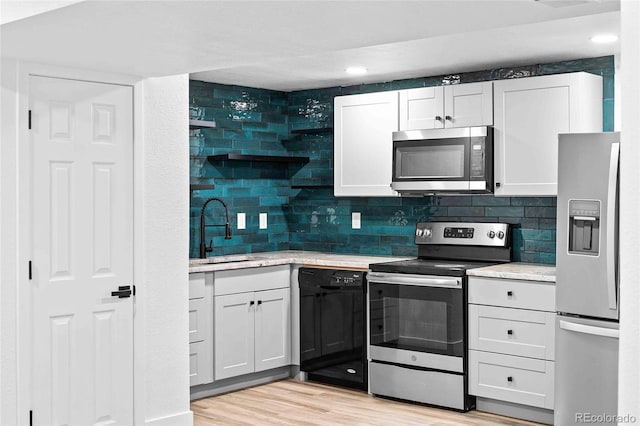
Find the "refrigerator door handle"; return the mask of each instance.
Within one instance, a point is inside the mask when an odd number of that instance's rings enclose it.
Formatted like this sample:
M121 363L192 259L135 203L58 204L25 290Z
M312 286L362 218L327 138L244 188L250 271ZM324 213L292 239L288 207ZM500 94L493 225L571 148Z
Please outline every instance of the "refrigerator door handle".
M607 282L609 308L613 310L617 309L616 281L615 260L615 234L617 181L620 143L612 143L611 148L609 170L607 205L607 213L606 260Z
M559 323L559 327L562 329L575 332L613 338L618 339L619 337L619 330L615 329L605 328L588 325L581 324L560 320Z

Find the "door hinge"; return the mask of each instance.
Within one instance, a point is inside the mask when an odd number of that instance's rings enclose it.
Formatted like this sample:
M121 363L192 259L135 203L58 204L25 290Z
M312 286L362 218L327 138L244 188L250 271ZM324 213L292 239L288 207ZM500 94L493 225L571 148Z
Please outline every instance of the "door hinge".
M32 110L29 110L28 113L28 129L31 130L32 126Z
M29 425L32 426L33 426L33 412L31 409L29 412Z
M29 280L32 280L32 261L29 261L28 264L28 272Z

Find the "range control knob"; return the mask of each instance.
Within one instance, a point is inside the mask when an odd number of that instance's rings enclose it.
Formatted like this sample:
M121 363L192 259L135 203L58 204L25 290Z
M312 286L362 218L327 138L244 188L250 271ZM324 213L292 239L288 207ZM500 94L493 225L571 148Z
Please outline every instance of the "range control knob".
M430 238L432 235L432 230L430 229L425 229L424 232L424 236L428 238Z
M495 232L492 230L488 232L487 235L490 238L494 238L495 236Z
M499 231L497 234L497 236L499 239L503 239L505 235L503 231Z
M424 232L423 229L418 228L417 230L416 228L416 236L420 237L422 236Z

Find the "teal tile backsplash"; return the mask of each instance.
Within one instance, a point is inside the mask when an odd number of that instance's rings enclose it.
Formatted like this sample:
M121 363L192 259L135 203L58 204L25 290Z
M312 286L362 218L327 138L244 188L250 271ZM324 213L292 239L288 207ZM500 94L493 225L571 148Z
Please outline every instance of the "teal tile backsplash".
M190 130L191 184L215 184L215 189L194 191L191 202L190 256L198 256L200 209L205 199L214 195L228 202L233 239L224 241L224 228L211 227L207 231L207 241L213 241L215 255L295 249L330 252L414 256L418 253L413 243L414 223L425 220L451 220L486 222L503 221L513 224L513 261L555 264L556 212L556 197L441 196L419 198L333 197L333 140L331 131L297 133L300 129L324 129L333 126L333 97L341 95L580 71L585 71L603 76L603 131L613 131L614 59L604 57L402 80L380 83L299 91L287 93L269 90L190 81L190 95L193 103L204 110L205 120L215 120L218 128ZM310 157L306 165L247 162L208 162L206 156L230 152L249 154ZM207 223L224 223L224 212L219 206L211 204L207 211ZM362 229L351 229L351 212L362 212ZM240 211L247 214L246 230L236 230L236 216ZM258 213L268 213L268 230L258 229Z

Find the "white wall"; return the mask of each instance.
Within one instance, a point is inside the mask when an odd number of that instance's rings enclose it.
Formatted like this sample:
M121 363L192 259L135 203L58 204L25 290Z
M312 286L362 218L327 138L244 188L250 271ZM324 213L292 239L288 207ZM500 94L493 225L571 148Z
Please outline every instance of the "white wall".
M188 240L189 236L188 163L188 76L181 75L139 81L134 87L135 128L134 145L134 245L134 270L137 292L134 325L134 359L135 424L172 425L192 425L192 415L189 409L188 304ZM25 87L26 69L34 67L3 59L1 77L0 210L0 425L28 424L28 404L17 385L24 365L28 365L28 354L18 352L19 338L29 331L19 329L20 301L25 289L18 294L20 274L26 273L26 266L18 262L20 218L18 209L20 193L18 189L18 130L26 126L26 111L18 112L18 104L26 99ZM76 70L55 69L57 76L82 77L95 81L114 81L99 75ZM46 75L52 67L34 66Z
M621 5L621 41L622 45L621 60L621 122L622 138L621 142L620 233L620 330L619 403L618 414L622 416L631 415L640 423L640 310L637 306L640 302L640 229L638 225L640 206L640 121L638 120L640 112L640 2L627 0L622 0Z
M143 219L142 252L135 251L144 257L141 274L136 273L136 280L140 289L138 301L145 321L136 321L136 354L144 359L142 363L144 386L136 396L144 401L144 421L155 424L192 424L192 416L189 410L188 307L189 194L188 91L188 75L148 79L143 82L142 115L144 119L144 139L143 168L135 170L145 186L138 195L142 197ZM141 424L143 419L137 415L136 424Z
M17 65L16 61L2 60L0 76L0 109L1 113L0 122L0 424L6 425L16 424L16 414L17 393L16 386L17 374L16 342L17 290L16 286L17 260L17 191L16 187L17 171L15 158L17 154L17 112L16 108L17 98Z

